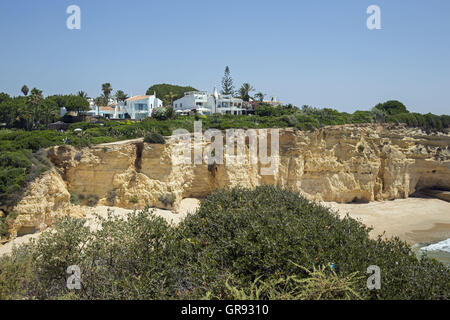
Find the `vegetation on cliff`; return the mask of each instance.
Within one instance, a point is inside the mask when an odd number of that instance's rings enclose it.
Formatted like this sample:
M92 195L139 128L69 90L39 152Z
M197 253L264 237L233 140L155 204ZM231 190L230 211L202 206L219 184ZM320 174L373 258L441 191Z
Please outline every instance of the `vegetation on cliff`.
M265 186L251 190L238 188L216 191L206 198L197 212L176 227L169 226L163 219L155 216L148 210L132 213L126 220L113 216L101 220L102 230L90 231L83 220L64 218L58 224L55 232L46 232L36 243L19 248L11 256L0 258L0 298L53 299L322 299L450 299L450 270L442 264L427 258L418 261L410 247L398 239L384 240L370 240L368 229L349 217L342 220L330 210L307 200L295 193L275 187ZM375 264L381 268L381 290L369 291L366 286L366 268ZM67 267L76 264L81 270L81 290L67 289Z

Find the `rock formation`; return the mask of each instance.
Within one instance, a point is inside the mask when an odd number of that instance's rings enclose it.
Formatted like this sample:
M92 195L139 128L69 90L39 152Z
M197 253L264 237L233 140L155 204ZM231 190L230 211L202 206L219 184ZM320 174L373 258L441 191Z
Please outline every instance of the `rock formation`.
M185 198L203 198L216 188L242 186L251 188L263 184L275 184L297 190L310 199L344 203L349 202L363 202L406 198L417 190L435 187L450 189L450 134L427 134L419 130L401 126L375 125L347 125L326 127L313 131L302 131L290 129L280 129L279 168L273 176L263 176L260 172L261 164L252 164L247 160L238 164L178 164L172 156L175 146L181 142L171 137L165 145L151 144L135 141L101 145L80 150L65 145L48 149L48 157L56 167L31 184L27 193L14 209L19 215L11 227L10 235L14 236L22 227L41 229L52 224L55 216L63 214L82 215L80 210L70 204L70 194L74 194L84 201L90 197L99 198L99 204L128 208L142 208L147 205L176 210L181 200Z

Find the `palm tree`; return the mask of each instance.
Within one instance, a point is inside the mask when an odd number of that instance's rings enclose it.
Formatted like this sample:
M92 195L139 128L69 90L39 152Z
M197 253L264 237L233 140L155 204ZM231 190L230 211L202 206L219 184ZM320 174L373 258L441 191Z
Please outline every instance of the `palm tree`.
M123 93L125 92L121 90L118 90L115 95L115 97L117 100L119 102L127 100L129 98L127 94Z
M248 83L243 83L239 91L240 98L247 102L250 100L250 92L254 91L254 88Z
M36 88L33 88L29 97L28 98L28 104L30 107L32 114L33 112L32 122L36 124L39 129L40 122L39 124L40 109L40 105L43 99L43 96L42 91Z
M25 84L21 89L21 90L25 97L26 95L27 97L29 90L29 89Z
M109 83L105 83L103 84L102 85L102 89L105 99L106 97L107 105L109 102L110 95L113 89L112 88L111 84Z
M26 130L29 131L31 130L31 126L33 121L33 111L30 106L25 104L25 105L22 106L20 112L21 117L22 117L25 119L26 123Z
M259 100L259 102L263 102L265 96L266 95L261 92L259 92L257 93L253 96Z
M78 96L82 97L83 98L88 99L88 96L86 92L82 91L78 91Z
M58 107L57 103L53 100L48 99L44 99L44 100L41 105L41 112L45 122L47 129L51 120L52 121L56 118L57 118L59 114L58 111Z
M170 91L169 93L164 96L164 98L166 101L170 101L170 106L172 106L174 98L176 98L177 95Z

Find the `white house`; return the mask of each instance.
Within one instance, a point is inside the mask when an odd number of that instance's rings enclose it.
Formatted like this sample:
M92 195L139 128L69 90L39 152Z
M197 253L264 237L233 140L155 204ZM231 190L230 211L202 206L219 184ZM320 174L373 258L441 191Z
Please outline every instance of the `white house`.
M222 95L217 92L216 88L214 88L214 92L211 96L205 91L196 91L186 92L183 97L173 102L174 109L179 113L187 113L195 111L201 114L215 114L213 113L232 114L237 115L245 113L247 109L243 108L243 100L239 98L236 98L231 95Z
M186 92L183 97L173 102L173 106L175 110L177 110L189 112L195 109L201 113L206 113L211 111L208 104L208 93L204 91L192 91L190 92Z
M136 96L129 98L123 103L119 103L117 107L116 118L129 118L137 120L143 119L151 116L153 109L164 106L162 100L158 99L155 94L149 95Z
M85 113L92 116L99 116L111 119L130 119L137 120L144 119L151 116L153 109L162 106L163 102L154 95L142 95L140 96L135 96L128 99L123 102L117 103L112 103L106 107L100 107L93 104L90 111Z

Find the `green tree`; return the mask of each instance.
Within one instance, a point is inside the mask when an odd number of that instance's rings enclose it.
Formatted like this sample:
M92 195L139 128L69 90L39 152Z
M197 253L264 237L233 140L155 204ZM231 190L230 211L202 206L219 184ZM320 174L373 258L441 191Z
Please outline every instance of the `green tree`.
M248 83L243 83L239 90L239 95L241 99L247 102L249 101L251 97L250 96L250 92L254 91L254 88Z
M0 123L5 123L9 127L13 127L15 123L18 119L25 119L21 115L20 111L24 108L22 107L27 105L26 97L22 96L17 97L13 98L8 98L4 97L5 99L1 98L2 94L0 94ZM17 124L19 127L20 125L18 122Z
M384 103L377 104L374 108L381 110L386 115L395 115L403 113L407 113L409 112L405 106L404 104L399 101L395 100L391 100Z
M372 113L375 120L375 122L379 123L383 123L385 120L385 116L384 112L380 109L376 107L374 107L373 109L372 107L371 113Z
M26 95L27 97L29 90L29 89L25 84L21 89L21 90L25 97Z
M170 91L169 93L165 95L163 101L168 101L169 103L166 104L169 104L170 103L170 106L174 105L173 104L174 98L176 98L176 94L174 94L174 93Z
M263 102L265 96L266 95L261 92L259 92L257 93L253 96L257 99L258 99L259 102Z
M82 97L83 98L87 99L88 97L87 93L83 91L78 91L78 96Z
M224 95L232 95L234 94L234 90L233 81L230 74L230 70L228 66L226 66L223 78L222 79L222 89L221 93Z
M182 86L167 84L154 84L146 91L146 95L152 95L156 92L156 97L162 100L164 105L168 105L172 99L169 98L171 93L173 94L172 101L181 98L186 92L195 91L199 91L191 86Z
M100 106L107 106L108 102L108 99L104 96L102 95L94 99L94 101L95 105Z
M118 102L122 102L128 99L129 98L127 94L123 93L125 92L121 90L118 90L115 95L115 97Z
M36 125L38 129L40 126L40 106L41 102L44 98L41 90L37 89L38 88L33 88L29 97L28 98L28 105L31 111L32 116L31 121L31 125ZM29 130L32 127L28 127Z
M102 88L103 94L107 102L106 106L109 103L109 99L112 91L113 90L111 84L109 83L104 83L103 85L102 83Z
M90 110L89 103L85 98L79 96L73 95L68 95L70 96L66 96L65 105L67 111L74 111L78 113L78 114L82 111L86 111Z
M59 115L59 110L58 105L55 100L51 98L47 98L42 101L41 106L41 112L47 129L48 127L50 122L55 120Z

